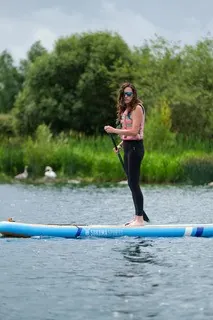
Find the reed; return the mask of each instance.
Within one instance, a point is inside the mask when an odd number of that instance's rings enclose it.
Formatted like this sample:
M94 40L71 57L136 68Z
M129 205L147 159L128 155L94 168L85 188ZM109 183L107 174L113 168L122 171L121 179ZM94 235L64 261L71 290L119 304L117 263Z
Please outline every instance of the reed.
M34 139L31 136L26 139L19 139L11 138L7 141L1 140L0 151L0 180L5 181L22 171L25 165L29 165L29 178L35 181L44 175L45 166L49 165L56 171L59 179L79 179L83 181L96 182L114 182L126 179L125 175L117 157L114 153L111 141L108 136L90 137L75 135L73 133L68 136L62 135L54 137L46 126L40 126ZM164 145L161 149L159 144L158 150L150 150L146 145L146 151L141 170L141 181L147 183L193 183L197 184L210 182L213 178L213 154L208 142L204 143L192 139L188 141L181 139L177 139L175 144L168 148Z

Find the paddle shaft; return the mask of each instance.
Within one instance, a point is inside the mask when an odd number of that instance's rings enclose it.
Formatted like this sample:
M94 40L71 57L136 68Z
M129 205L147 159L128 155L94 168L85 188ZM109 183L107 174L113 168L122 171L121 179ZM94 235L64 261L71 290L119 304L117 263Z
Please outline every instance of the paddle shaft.
M125 168L123 160L119 151L117 147L117 146L116 142L112 134L110 132L109 134L110 136L116 151L117 151L117 154L120 161L122 165L124 171L127 177L128 178ZM150 222L150 220L145 212L143 212L143 217L146 222Z
M117 151L117 154L120 161L122 165L124 171L127 176L126 172L123 160L119 151L117 147L116 141L115 140L112 134L109 134L110 136L116 151Z

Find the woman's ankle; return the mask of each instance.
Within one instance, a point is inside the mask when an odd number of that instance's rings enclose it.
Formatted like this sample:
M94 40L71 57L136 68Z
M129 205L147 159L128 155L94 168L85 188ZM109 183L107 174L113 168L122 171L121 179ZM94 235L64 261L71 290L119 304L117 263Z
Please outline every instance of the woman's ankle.
M134 220L139 223L144 223L144 221L143 216L141 216L135 215L135 219Z

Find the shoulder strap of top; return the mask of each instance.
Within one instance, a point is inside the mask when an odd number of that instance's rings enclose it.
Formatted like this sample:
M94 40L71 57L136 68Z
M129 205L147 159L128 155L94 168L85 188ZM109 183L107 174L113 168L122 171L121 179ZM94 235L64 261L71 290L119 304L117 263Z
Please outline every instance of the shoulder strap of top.
M145 114L145 110L144 106L140 103L137 104L140 105L142 109L143 113L144 114Z

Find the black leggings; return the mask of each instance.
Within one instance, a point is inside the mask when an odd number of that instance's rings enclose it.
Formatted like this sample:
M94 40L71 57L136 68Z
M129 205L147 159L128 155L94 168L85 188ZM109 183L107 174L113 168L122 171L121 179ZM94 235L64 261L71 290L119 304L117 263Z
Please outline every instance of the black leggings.
M142 191L141 191L139 182L140 178L140 167L142 160L144 156L144 149L143 140L139 140L139 141L134 140L128 141L124 140L123 142L124 154L124 163L125 169L128 179L128 184L130 189L132 193L132 196L135 208L135 214L138 216L143 216L144 210L144 201Z

